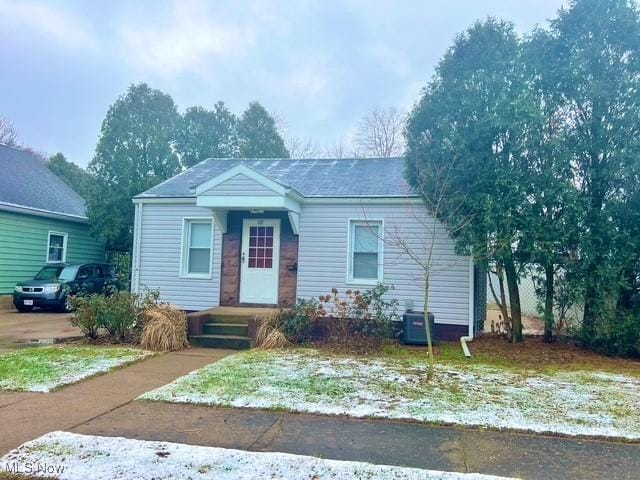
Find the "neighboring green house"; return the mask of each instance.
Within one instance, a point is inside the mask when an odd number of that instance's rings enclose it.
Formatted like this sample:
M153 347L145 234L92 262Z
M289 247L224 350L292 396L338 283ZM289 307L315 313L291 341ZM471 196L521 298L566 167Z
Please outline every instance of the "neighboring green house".
M104 246L89 235L84 200L64 182L50 171L39 157L30 152L0 144L0 295L11 294L16 282L31 278L46 264L65 262L72 263L103 261L105 256Z

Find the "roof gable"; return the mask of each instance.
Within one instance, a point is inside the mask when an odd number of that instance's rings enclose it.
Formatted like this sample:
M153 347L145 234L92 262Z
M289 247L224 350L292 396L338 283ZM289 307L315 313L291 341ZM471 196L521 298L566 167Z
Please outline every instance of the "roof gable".
M47 168L42 159L30 152L20 149L0 144L0 189L0 208L18 210L30 212L34 214L43 213L66 216L77 219L86 219L84 200L62 180Z
M244 164L239 164L212 178L202 183L195 188L196 195L256 195L260 196L271 195L284 195L287 190L283 185L260 173Z

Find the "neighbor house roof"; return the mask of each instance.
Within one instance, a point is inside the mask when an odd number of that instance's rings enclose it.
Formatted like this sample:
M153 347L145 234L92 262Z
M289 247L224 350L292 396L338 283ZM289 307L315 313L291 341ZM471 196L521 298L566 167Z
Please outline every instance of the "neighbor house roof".
M315 159L226 159L215 158L205 160L189 169L137 196L137 198L160 197L196 197L195 188L205 182L240 164L246 165L280 184L294 189L305 197L404 197L416 195L404 178L404 162L402 158Z
M38 156L25 150L0 144L0 210L9 210L42 215L67 217L74 220L86 220L84 200L62 180L49 170L42 159Z

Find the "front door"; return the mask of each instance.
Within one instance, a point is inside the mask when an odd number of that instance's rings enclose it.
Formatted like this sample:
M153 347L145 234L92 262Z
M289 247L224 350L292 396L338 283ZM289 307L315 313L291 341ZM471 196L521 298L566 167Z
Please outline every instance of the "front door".
M278 304L279 266L280 240L280 219L243 219L241 262L240 303L273 304Z

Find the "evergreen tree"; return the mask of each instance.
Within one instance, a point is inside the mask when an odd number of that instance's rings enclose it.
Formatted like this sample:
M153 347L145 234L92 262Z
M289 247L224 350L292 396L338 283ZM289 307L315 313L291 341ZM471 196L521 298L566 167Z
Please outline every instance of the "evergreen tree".
M528 151L524 134L532 111L531 98L527 93L519 61L520 45L512 24L494 19L477 23L458 37L438 65L435 76L410 115L407 128L407 177L410 183L424 195L427 205L440 204L440 218L445 224L458 226L452 233L459 251L473 254L478 260L495 262L506 274L511 312L508 325L513 341L522 341L522 332L518 280L518 257L521 253L525 205L527 201L527 177ZM437 183L433 182L431 172L446 172Z
M243 113L238 123L239 145L239 153L241 158L289 158L289 153L286 148L285 143L278 130L274 119L260 103L253 101Z
M237 130L238 119L222 102L218 102L211 111L201 107L190 107L182 117L181 124L176 143L176 149L180 156L183 166L190 167L207 158L218 158L237 157L239 153L239 145Z
M575 184L578 188L582 211L579 223L579 261L574 264L576 276L584 280L584 315L582 325L582 336L587 343L614 353L629 353L629 348L640 351L640 252L638 212L638 175L640 164L640 16L636 2L625 0L573 0L567 10L561 10L548 31L538 32L545 42L541 60L547 66L538 72L548 101L556 111L555 121L564 132L566 147L575 171Z
M85 170L74 163L67 160L63 154L59 152L51 157L47 162L47 167L56 175L64 181L75 191L81 196L85 198L89 195L94 182L93 176Z
M171 97L142 83L131 87L109 109L103 123L95 155L89 166L89 171L97 178L97 184L87 199L89 220L94 234L112 250L131 250L134 210L131 198L180 172L179 159L172 147L181 118Z

